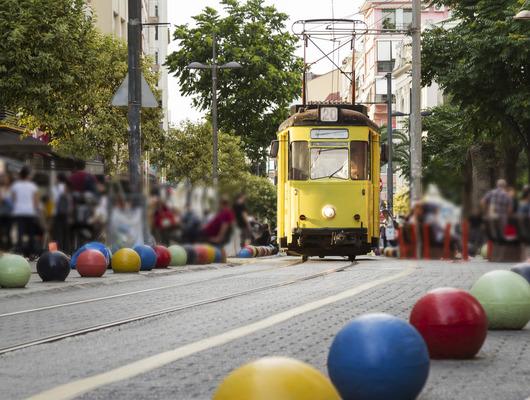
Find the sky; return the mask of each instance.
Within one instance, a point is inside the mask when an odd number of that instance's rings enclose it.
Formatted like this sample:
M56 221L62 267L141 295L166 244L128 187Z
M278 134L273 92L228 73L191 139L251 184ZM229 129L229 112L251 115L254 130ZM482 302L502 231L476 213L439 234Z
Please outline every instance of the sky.
M332 8L335 18L348 18L357 19L361 16L356 15L363 0L265 0L266 5L274 5L280 11L290 16L287 26L290 31L293 22L304 19L332 18ZM168 19L172 26L183 24L193 24L192 16L199 14L207 6L221 10L219 0L168 0ZM178 81L170 75L168 84L169 94L168 104L170 113L170 122L174 125L186 119L197 120L202 118L203 112L192 108L191 99L180 95ZM330 62L324 61L316 65L313 71L318 73L330 71L333 67ZM308 60L318 56L318 50L308 48ZM350 48L346 45L343 53L339 54L339 59L345 57ZM177 50L177 44L173 41L169 47L169 52ZM301 45L296 53L300 56L304 55Z

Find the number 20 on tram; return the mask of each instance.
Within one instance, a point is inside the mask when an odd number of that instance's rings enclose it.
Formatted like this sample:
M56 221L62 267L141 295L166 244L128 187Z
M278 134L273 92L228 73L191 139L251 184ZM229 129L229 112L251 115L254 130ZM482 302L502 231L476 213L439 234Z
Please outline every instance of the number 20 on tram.
M370 252L379 243L379 196L381 151L379 130L366 114L366 107L359 105L309 105L304 107L296 106L297 111L280 126L276 140L271 145L271 157L276 157L277 177L277 235L280 247L290 255L313 256L346 256L353 260L356 256Z

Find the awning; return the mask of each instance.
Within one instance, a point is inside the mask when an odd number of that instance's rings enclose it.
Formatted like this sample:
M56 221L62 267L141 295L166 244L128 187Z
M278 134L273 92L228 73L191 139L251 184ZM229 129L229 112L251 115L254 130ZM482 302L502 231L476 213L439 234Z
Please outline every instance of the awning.
M0 154L5 155L13 155L13 153L52 153L51 147L47 144L30 136L24 136L22 131L19 129L0 125Z

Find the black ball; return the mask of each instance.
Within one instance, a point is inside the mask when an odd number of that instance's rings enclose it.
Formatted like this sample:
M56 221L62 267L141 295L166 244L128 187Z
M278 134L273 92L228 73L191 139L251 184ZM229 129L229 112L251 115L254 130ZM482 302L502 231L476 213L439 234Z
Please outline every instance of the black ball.
M37 262L37 272L43 281L64 281L70 272L70 261L68 256L59 251L54 251L52 252L47 252L43 253Z
M528 263L523 263L515 265L511 270L512 271L521 275L522 276L530 283L530 263L526 262Z
M196 264L197 255L195 251L194 246L190 245L184 245L183 248L185 249L187 256L187 264L190 265Z

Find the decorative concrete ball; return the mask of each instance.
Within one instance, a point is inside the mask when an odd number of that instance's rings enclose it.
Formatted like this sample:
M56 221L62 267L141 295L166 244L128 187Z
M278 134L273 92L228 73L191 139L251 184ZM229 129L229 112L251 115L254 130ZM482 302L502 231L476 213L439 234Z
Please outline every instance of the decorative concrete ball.
M255 400L340 400L340 397L328 378L311 366L293 359L281 357L267 357L249 363L240 367L229 374L218 387L212 400L232 400L236 399Z
M122 248L115 252L112 257L111 262L112 269L116 273L136 273L140 271L141 265L141 259L137 252L130 248Z
M196 264L196 255L195 250L193 245L184 245L183 247L185 250L186 251L187 263L191 265Z
M425 384L429 373L430 362L427 347L423 339L414 327L402 319L386 314L367 314L354 319L341 329L334 339L328 355L328 370L330 378L341 395L343 400L409 400L414 399L418 396Z
M517 264L510 270L522 276L530 283L530 261L526 261L528 262Z
M226 258L224 254L223 256L223 250L220 248L216 247L215 250L215 257L214 262L217 263L222 263L226 261Z
M141 262L141 266L140 270L145 271L150 271L156 266L157 256L153 248L147 245L137 245L132 249L140 256Z
M153 247L153 248L157 256L157 259L155 267L158 268L166 268L170 265L171 259L171 255L168 249L164 246L160 245L157 245Z
M483 245L480 250L480 255L485 259L489 258L488 257L488 245L487 243Z
M76 267L79 274L83 277L99 277L103 276L107 269L107 261L104 255L100 251L93 249L86 249L78 256L77 263Z
M28 282L31 276L31 268L27 260L23 257L19 255L5 253L0 256L0 287L7 288L24 288Z
M186 249L179 245L171 245L168 249L170 253L171 257L171 260L170 265L175 266L182 266L186 265L187 261L187 254Z
M205 245L206 250L207 254L207 264L213 263L215 260L215 247L211 245Z
M485 311L488 319L488 329L521 329L527 324L530 319L530 286L527 280L520 275L512 271L500 270L495 270L482 275L475 283L471 289L470 292L481 304Z
M237 257L240 258L252 258L253 256L251 252L252 251L247 248L242 248L238 253Z
M258 250L256 246L248 245L246 245L242 248L245 248L249 250L251 254L251 257L257 257L258 255Z
M70 272L70 258L60 251L44 252L38 259L36 268L39 275L43 281L64 281Z
M196 255L196 263L199 264L207 264L209 260L209 256L207 248L205 245L200 244L194 246Z
M488 324L486 314L480 303L466 291L452 288L439 288L429 292L419 299L414 306L410 315L410 323L419 331L426 343L431 358L440 359L464 359L473 358L478 352L486 339Z
M107 266L110 265L112 254L109 248L104 245L103 243L99 242L89 242L80 247L73 255L70 262L71 269L76 269L77 259L82 252L88 249L100 251L104 256L107 262Z

